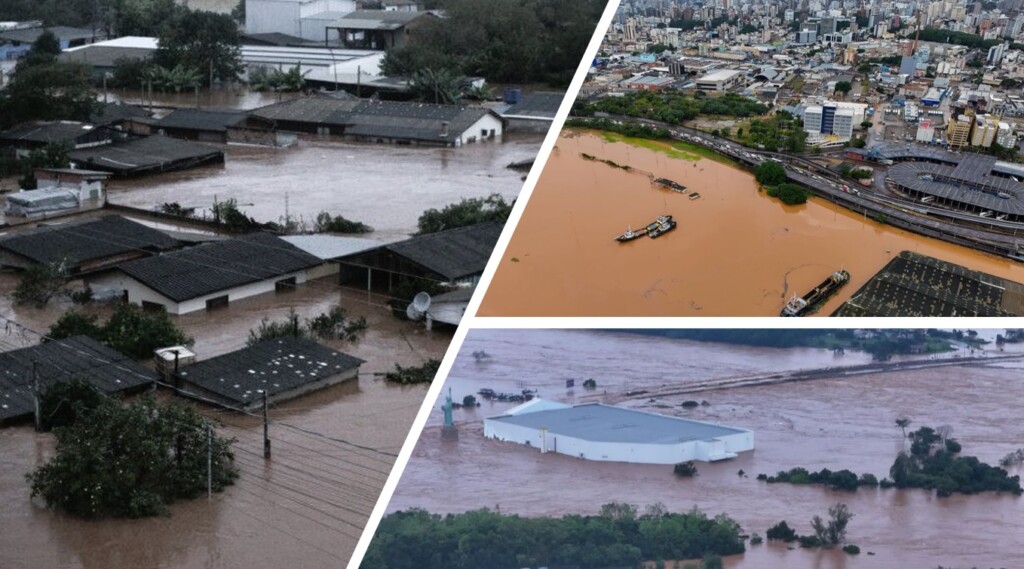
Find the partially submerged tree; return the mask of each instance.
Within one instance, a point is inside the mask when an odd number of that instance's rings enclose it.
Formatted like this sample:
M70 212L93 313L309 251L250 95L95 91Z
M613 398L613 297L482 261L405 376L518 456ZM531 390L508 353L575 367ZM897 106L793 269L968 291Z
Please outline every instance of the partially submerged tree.
M432 208L424 212L418 220L419 234L433 233L445 230L491 221L503 224L508 219L515 202L508 202L499 194L492 194L485 198L466 198L457 203L448 205L440 210Z
M63 289L68 279L68 274L65 261L35 264L24 270L18 284L12 294L13 299L20 304L30 304L40 307L44 306Z
M211 481L210 490L220 492L239 476L229 447L233 441L214 434L205 419L190 406L182 403L163 405L148 397L128 405L106 398L93 409L76 408L83 413L69 425L54 429L57 441L55 456L27 476L33 497L40 496L51 506L85 518L124 517L136 518L168 513L167 506L176 501L194 498L207 491L207 480Z
M159 348L190 343L192 341L170 320L166 310L148 311L135 304L123 303L117 306L106 324L100 325L96 316L83 314L74 310L64 313L48 331L47 336L52 339L57 340L77 335L85 335L109 346L119 352L137 359L151 358L155 350Z
M846 534L846 527L850 521L854 516L845 504L838 503L828 509L829 519L826 521L816 514L812 519L811 525L815 532L815 537L820 545L829 547L844 543Z

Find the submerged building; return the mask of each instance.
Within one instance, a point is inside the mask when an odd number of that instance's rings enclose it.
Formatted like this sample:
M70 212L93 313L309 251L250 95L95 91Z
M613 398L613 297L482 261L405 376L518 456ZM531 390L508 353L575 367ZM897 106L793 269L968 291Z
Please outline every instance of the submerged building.
M674 464L693 460L710 462L732 458L741 452L754 450L753 431L601 404L570 405L541 399L535 399L509 410L505 415L484 419L484 435L488 438L518 443L537 448L543 453L555 452L588 460L658 464Z

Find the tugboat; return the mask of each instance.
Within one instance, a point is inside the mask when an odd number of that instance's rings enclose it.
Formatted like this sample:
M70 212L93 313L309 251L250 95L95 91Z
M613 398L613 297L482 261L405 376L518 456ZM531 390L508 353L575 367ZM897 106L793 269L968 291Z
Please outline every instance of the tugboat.
M781 317L802 317L813 313L833 294L845 285L850 279L849 273L842 269L831 274L820 284L802 297L794 295L786 304L780 313Z
M670 218L672 216L663 216L659 217L657 226L652 230L648 230L647 235L652 239L656 238L676 228L677 222Z
M654 182L670 190L680 193L684 193L687 191L686 187L672 180L665 178L659 178L654 180Z
M646 227L640 230L634 231L629 226L626 231L622 234L616 237L616 241L623 242L627 242L639 238L643 236L648 232Z

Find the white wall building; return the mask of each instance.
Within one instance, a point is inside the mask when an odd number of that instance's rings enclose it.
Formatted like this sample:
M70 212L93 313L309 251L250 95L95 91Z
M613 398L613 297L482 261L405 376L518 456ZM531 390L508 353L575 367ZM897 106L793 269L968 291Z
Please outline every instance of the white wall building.
M724 92L737 85L743 81L744 76L743 71L727 69L723 69L712 72L697 79L696 82L697 88L705 91Z
M844 108L840 108L836 110L832 134L844 140L848 140L852 138L855 114L852 109Z
M539 449L543 453L554 452L588 460L658 464L675 464L688 461L715 461L736 457L737 453L752 450L754 446L753 431L600 404L569 405L540 399L536 399L511 410L503 416L484 419L484 435L488 438L522 444Z
M281 33L306 39L323 41L325 25L345 14L353 12L357 9L355 0L246 0L246 20L245 25L246 33L252 34L265 33Z

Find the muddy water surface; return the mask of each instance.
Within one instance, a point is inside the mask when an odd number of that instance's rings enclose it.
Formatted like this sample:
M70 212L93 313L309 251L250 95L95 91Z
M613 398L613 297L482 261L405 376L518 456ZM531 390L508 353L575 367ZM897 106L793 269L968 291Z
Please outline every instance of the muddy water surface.
M770 371L828 367L866 362L864 354L833 355L831 351L804 349L779 350L697 343L583 331L521 331L477 330L470 333L448 381L457 400L485 386L507 393L528 385L548 398L571 402L615 399L630 407L748 428L754 430L757 450L718 464L699 464L699 477L678 480L667 466L591 462L482 439L482 418L502 413L510 404L484 402L480 408L455 411L461 435L456 443L439 439L440 411L434 411L388 509L420 507L441 513L487 507L525 515L595 514L603 503L621 501L642 505L662 502L674 511L697 507L710 514L729 513L746 531L760 533L784 518L801 533L810 532L809 519L839 501L846 503L855 515L847 537L866 552L855 558L837 551L788 550L778 545L750 546L745 554L727 559L728 567L782 569L906 567L1016 567L1024 544L1024 498L992 494L939 499L924 490L862 490L852 494L817 488L758 482L754 476L797 466L851 470L885 476L902 442L894 417L909 416L915 426L951 424L966 453L991 463L1024 444L1015 403L1024 400L1021 362L946 368L703 392L652 401L646 396L625 397L627 391L650 389L669 383ZM598 390L565 389L565 378L595 377ZM710 405L687 411L679 406L684 399L707 400ZM491 357L478 363L470 353L485 350Z
M817 198L799 206L787 206L757 191L752 174L708 159L686 160L628 144L607 142L598 134L569 132L560 137L481 305L480 315L545 316L634 316L775 316L792 294L804 294L841 266L851 272L851 281L818 312L829 315L900 251L910 250L1018 281L1024 281L1024 265L882 225ZM671 214L680 222L676 230L654 241L646 237L622 245L612 239L630 226L638 229L661 214ZM697 200L654 186L648 174L673 179L701 195ZM633 173L580 157L584 153L633 167Z
M371 237L397 240L415 231L418 217L427 209L440 208L465 198L484 197L497 192L508 201L516 199L522 184L523 173L506 168L508 164L536 156L541 140L540 135L509 135L504 141L468 145L458 148L426 148L303 140L293 147L281 149L227 146L226 164L111 183L109 202L149 209L170 201L199 209L198 215L208 214L215 200L235 199L242 211L261 222L280 222L287 215L311 228L318 212L325 211L369 224L377 230Z
M333 342L331 346L366 360L358 382L344 384L283 403L271 410L272 460L262 459L262 425L260 420L204 407L203 412L221 422L222 433L238 438L234 448L241 475L236 485L220 494L173 506L169 518L87 522L47 510L39 501L32 501L23 475L42 463L52 454L52 439L24 426L0 428L0 568L9 569L36 567L87 568L223 568L342 567L347 561L425 394L426 386L401 387L387 384L375 374L393 369L394 364L417 365L429 357L441 357L451 339L451 331L426 332L421 325L396 320L383 308L384 298L342 288L323 280L299 286L295 292L263 295L235 303L223 310L171 318L196 341L195 350L204 359L244 346L248 331L258 325L260 318L283 319L292 307L303 318L310 318L341 302L353 317L365 316L370 326L364 338L356 344ZM5 294L0 301L0 314L43 330L69 305L57 302L45 309L11 306ZM0 329L0 343L4 349L34 344L36 337ZM99 303L88 310L105 317L112 309ZM341 440L381 450L373 453L338 441ZM0 287L14 286L11 277L1 276Z

